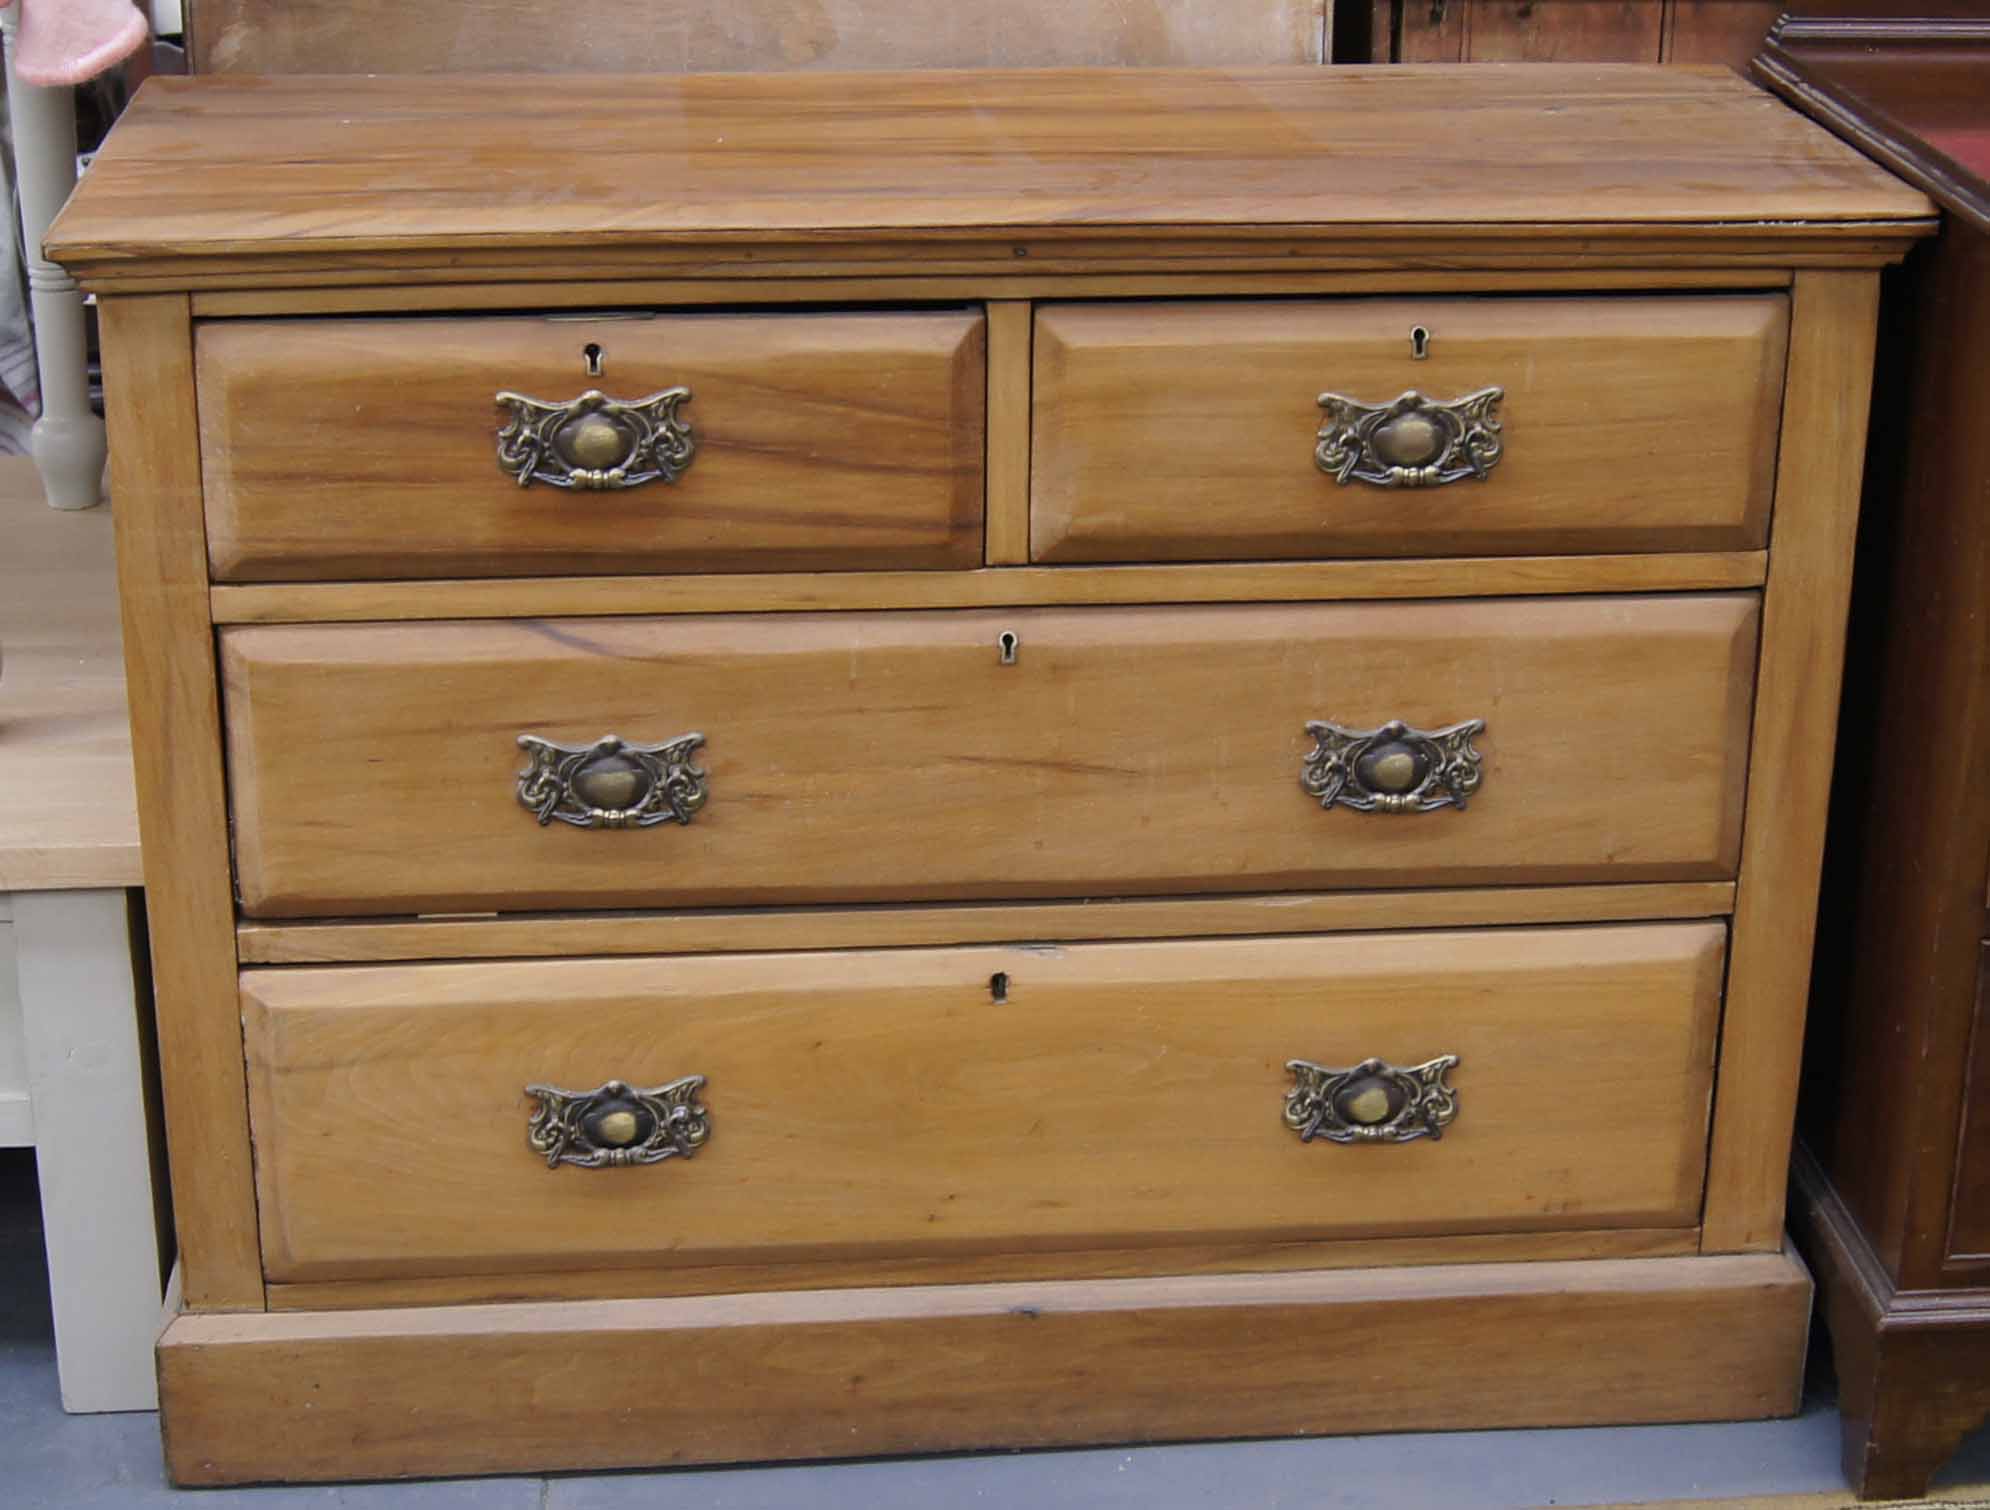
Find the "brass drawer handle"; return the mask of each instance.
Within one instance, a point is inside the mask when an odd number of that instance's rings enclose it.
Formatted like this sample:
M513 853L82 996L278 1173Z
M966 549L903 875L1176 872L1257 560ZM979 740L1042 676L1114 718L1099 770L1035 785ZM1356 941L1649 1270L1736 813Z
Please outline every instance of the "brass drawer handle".
M1469 478L1485 480L1504 452L1497 410L1504 389L1495 385L1450 401L1432 400L1412 389L1387 404L1372 405L1328 391L1317 400L1327 416L1318 433L1315 455L1316 464L1342 485L1358 480L1382 487L1417 487L1443 485Z
M614 1079L591 1091L576 1092L545 1085L528 1085L524 1091L537 1102L528 1127L528 1145L554 1169L563 1163L586 1169L650 1164L674 1157L690 1157L710 1136L709 1112L696 1098L705 1081L703 1075L690 1075L646 1091Z
M1337 1069L1298 1059L1286 1063L1296 1082L1284 1100L1283 1121L1307 1143L1319 1139L1337 1143L1380 1142L1402 1143L1425 1137L1437 1140L1458 1112L1456 1091L1444 1084L1444 1074L1459 1063L1458 1055L1446 1055L1405 1070L1396 1068L1378 1058L1369 1058L1350 1068Z
M1302 764L1301 786L1327 809L1339 805L1361 812L1420 813L1454 805L1462 811L1483 780L1482 756L1470 742L1487 728L1484 719L1471 719L1439 730L1421 731L1395 720L1371 730L1350 729L1330 722L1309 721L1305 727L1317 742Z
M655 745L630 744L612 733L587 746L566 746L529 734L518 735L518 745L527 752L528 764L517 775L517 799L536 816L542 827L556 820L581 828L642 828L669 821L687 825L709 797L706 771L692 763L692 753L705 741L701 733L688 733Z
M593 389L568 402L550 403L505 390L496 395L496 403L509 409L511 418L497 433L498 466L522 488L536 482L576 490L621 490L656 481L674 484L691 464L697 447L691 427L678 411L692 396L688 388L679 385L638 400L615 400Z

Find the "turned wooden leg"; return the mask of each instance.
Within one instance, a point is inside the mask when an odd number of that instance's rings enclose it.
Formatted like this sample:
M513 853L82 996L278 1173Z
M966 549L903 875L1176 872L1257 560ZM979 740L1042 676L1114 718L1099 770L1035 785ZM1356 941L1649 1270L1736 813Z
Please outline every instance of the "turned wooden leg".
M15 76L14 59L18 6L0 12L0 38L4 39L7 90L14 141L24 251L27 263L42 411L31 432L30 445L50 506L63 509L88 508L100 502L107 449L104 422L89 408L86 317L82 294L74 280L42 254L44 233L74 187L77 144L72 89L24 84Z

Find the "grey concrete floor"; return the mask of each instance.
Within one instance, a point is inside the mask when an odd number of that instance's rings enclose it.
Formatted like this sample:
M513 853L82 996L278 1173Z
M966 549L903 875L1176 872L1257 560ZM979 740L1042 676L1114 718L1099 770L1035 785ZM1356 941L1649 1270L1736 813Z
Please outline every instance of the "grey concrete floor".
M68 1417L60 1409L31 1153L0 1149L0 1506L7 1510L107 1510L111 1507L351 1507L355 1510L607 1510L668 1504L674 1510L805 1510L848 1505L870 1510L920 1510L982 1504L1043 1510L1170 1510L1174 1507L1246 1506L1264 1510L1325 1510L1377 1506L1485 1510L1821 1493L1840 1490L1836 1422L1825 1378L1800 1417L1780 1422L1636 1428L1427 1434L956 1456L854 1463L295 1488L176 1492L161 1473L157 1420L151 1413ZM1943 1484L1990 1480L1990 1433L1985 1433L1943 1474Z

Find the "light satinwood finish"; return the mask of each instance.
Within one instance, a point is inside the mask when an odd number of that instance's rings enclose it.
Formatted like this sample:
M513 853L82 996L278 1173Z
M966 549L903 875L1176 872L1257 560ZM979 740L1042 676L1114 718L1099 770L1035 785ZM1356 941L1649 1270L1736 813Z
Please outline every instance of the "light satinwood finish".
M407 1306L511 1304L522 1301L588 1300L891 1286L1123 1278L1153 1275L1272 1273L1355 1268L1670 1257L1698 1252L1698 1228L1605 1228L1585 1230L1423 1235L1409 1238L1255 1244L1186 1244L1139 1248L995 1252L973 1255L683 1267L611 1267L543 1272L276 1283L265 1288L271 1311L344 1310Z
M554 25L537 0L456 0L411 6L400 0L350 0L334 13L272 0L188 0L189 46L196 71L286 74L678 71L1075 66L1200 66L1323 62L1333 0L1230 0L1217 8L1198 0L1147 0L1135 8L1104 0L1010 0L999 8L963 7L946 0L732 0L716 5L631 6L624 0L582 0L562 6Z
M1767 555L1758 552L1021 568L942 572L713 575L677 577L581 578L217 586L212 590L213 620L220 624L398 621L642 614L660 616L736 611L775 612L1045 605L1195 603L1446 598L1719 590L1759 587L1766 578Z
M1737 852L1758 611L1754 594L1442 603L1077 609L462 624L246 627L222 632L239 896L251 917L582 907L972 899L1372 886L1730 879ZM520 733L574 745L606 736L654 742L700 731L711 798L691 823L612 832L538 823L516 797ZM1395 815L1321 809L1299 786L1311 719L1370 729L1393 718L1427 730L1482 717L1483 784L1466 809ZM1000 634L1018 635L1017 664L999 663Z
M830 243L777 260L772 239L594 250L582 271L588 283L707 278L717 284L757 275L779 283L830 277L858 282L889 278L910 264L924 277L975 286L1008 281L1020 265L1038 277L1117 283L1168 275L1170 293L1187 292L1187 281L1232 269L1235 277L1269 274L1290 278L1295 268L1324 276L1364 276L1442 261L1458 232L1451 228L1404 226L1387 236L1304 229L1237 227L1188 241L1164 229L1054 240L1013 231L993 239L959 233L936 242L904 240L848 247ZM1576 240L1564 222L1535 223L1472 242L1463 255L1491 275L1539 273L1547 256L1562 266L1556 285L1567 285L1569 268L1621 276L1626 269L1651 270L1662 287L1666 276L1689 276L1694 286L1718 286L1729 270L1744 282L1765 271L1875 266L1900 260L1906 245L1932 231L1934 220L1888 220L1801 229L1782 223L1755 226L1742 242L1731 227L1674 227L1648 239L1618 241L1593 234ZM371 290L386 275L407 289L434 287L445 297L464 277L506 285L558 277L546 263L523 263L515 251L470 249L376 268L368 251L331 266L299 269L278 256L203 262L197 272L97 276L88 283L93 292L265 293L295 288L302 277L314 288ZM1074 289L1045 288L1044 297L1069 296Z
M0 694L0 892L131 887L140 883L138 825L109 509L58 510L48 507L39 473L30 457L0 457L0 537L6 552L0 571L0 651L5 651L4 692Z
M430 577L676 571L961 567L981 562L985 322L977 311L650 315L631 317L424 319L203 324L195 336L211 565L215 580ZM558 405L594 390L630 402L679 385L691 390L681 412L696 436L694 460L678 481L604 492L521 485L497 464L495 434L510 417L495 396L506 390Z
M1693 883L1321 893L1044 903L689 911L671 914L633 912L365 922L244 923L238 930L238 952L247 965L755 951L1296 933L1718 917L1732 911L1733 883Z
M100 290L126 279L165 279L182 289L273 273L285 281L599 277L617 270L666 273L673 254L705 274L904 270L1012 270L1019 250L1064 272L1247 267L1255 254L1300 270L1350 257L1397 268L1439 254L1449 262L1663 261L1689 248L1697 260L1896 255L1928 222L1928 201L1725 71L1580 67L1522 69L1313 69L536 77L494 86L488 78L150 79L47 238L49 253ZM669 193L658 193L657 164L669 163Z
M1028 300L991 301L986 310L988 329L988 367L986 499L986 562L991 565L1016 565L1029 560L1030 498L1030 452L1033 312Z
M974 277L904 277L857 279L823 276L790 278L699 278L606 282L297 287L195 293L195 318L371 313L479 309L508 310L532 306L595 309L630 306L789 303L828 300L871 302L910 299L953 300L1182 296L1204 293L1249 296L1455 291L1458 280L1453 272L1409 269L1387 272L1168 274L1101 276L982 275ZM1547 268L1474 272L1473 287L1485 292L1687 289L1727 291L1787 287L1792 276L1786 268Z
M191 325L185 297L150 296L103 300L104 377L127 683L134 728L134 771L143 835L154 1009L160 1037L164 1120L174 1170L173 1201L185 1305L192 1310L261 1307L263 1297L239 1021L226 1007L236 992L233 907L216 675L208 617Z
M1833 750L1877 322L1878 274L1869 272L1804 272L1794 285L1789 370L1784 407L1786 441L1780 452L1769 580L1764 595L1761 663L1750 751L1750 780L1704 1221L1707 1252L1768 1250L1781 1240Z
M1036 321L1031 556L1043 562L1752 550L1766 543L1788 312L1782 295L1715 298L1365 299L1314 302L1201 301L1040 306ZM1323 391L1382 406L1413 390L1446 402L1497 386L1504 452L1487 477L1416 491L1334 480L1314 460ZM1414 329L1428 332L1426 355L1413 355Z
M283 1281L663 1264L1108 1247L1602 1226L1684 1227L1697 1215L1726 928L1707 922L1614 927L949 950L348 967L245 972L243 1002L267 1277ZM657 1085L703 1074L712 1141L681 1163L613 1171L550 1170L525 1142L528 1083L585 1091L611 1079ZM1292 1057L1348 1067L1374 1055L1403 1067L1454 1054L1460 1114L1442 1137L1377 1149L1304 1144L1280 1120Z
M1933 227L1931 203L1723 72L1545 65L1538 68L161 82L128 111L50 242L109 301L113 375L141 521L171 520L170 570L127 552L129 621L178 679L138 694L138 731L155 755L146 849L174 862L164 1053L182 1088L174 1187L209 1246L189 1253L188 1304L234 1307L173 1321L161 1357L171 1471L184 1482L471 1472L1248 1433L1701 1418L1790 1411L1804 1355L1808 1279L1776 1246L1878 270ZM993 306L981 464L993 502L952 569L707 570L209 585L201 536L188 309L205 321L459 323L646 307L722 317ZM1696 421L1729 367L1659 384L1674 421L1610 528L1690 472L1737 540L1760 541L1761 492L1719 483L1778 458L1767 547L1513 545L1393 558L1019 565L1034 389L1034 317L1084 301L1496 300L1546 307L1789 310L1783 404L1758 383L1748 432ZM706 1051L715 1134L696 1159L625 1171L545 1170L525 1145L526 1079L651 1074L629 1056ZM515 803L516 733L650 739L699 731L713 799L686 828L544 831ZM1411 818L1323 810L1298 787L1307 718L1365 724L1486 718L1487 781L1467 809ZM1307 1147L1278 1123L1287 1057L1460 1053L1460 1117L1440 1143ZM238 938L250 958L411 953L423 959L235 967L212 677L229 660L235 817L254 920ZM272 1239L256 1245L240 1042L244 979L252 992ZM1605 414L1663 321L1643 320L1588 386ZM1674 975L1613 987L1653 952L1624 939L1683 940ZM379 1277L260 1285L262 1260ZM1502 1149L1461 1177L1389 1178L1444 1161ZM1306 375L1303 451L1333 380ZM1308 961L1258 978L1197 961ZM1279 1187L1258 1157L1299 1159L1302 1183ZM1441 1029L1464 1047L1365 1041ZM1168 438L1192 462L1202 427Z
M1775 1416L1796 1410L1811 1287L1800 1263L1783 1254L803 1292L768 1295L175 1319L161 1341L161 1380L169 1469L180 1484L546 1470L1091 1442ZM595 1389L556 1387L558 1380L678 1380L691 1361L709 1387L621 1388L608 1409Z

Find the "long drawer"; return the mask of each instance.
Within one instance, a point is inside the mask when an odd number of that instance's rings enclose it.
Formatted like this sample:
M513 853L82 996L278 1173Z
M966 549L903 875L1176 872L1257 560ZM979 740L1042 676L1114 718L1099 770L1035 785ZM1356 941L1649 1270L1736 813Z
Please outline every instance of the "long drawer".
M278 1281L594 1267L1612 1226L1685 1227L1697 1221L1725 935L1720 923L1093 945L246 971L242 980L262 1226L268 1275Z
M252 916L1135 894L1325 887L1727 878L1735 874L1758 615L1754 594L1389 604L1074 609L233 628L221 634L239 894Z
M197 330L201 442L212 575L224 581L585 573L964 567L982 556L985 369L983 315L960 309L898 312L675 314L642 319L494 317L213 322Z
M1768 294L1719 297L1419 298L1045 305L1035 320L1032 559L1057 562L1755 549L1766 544L1786 341L1788 299Z

